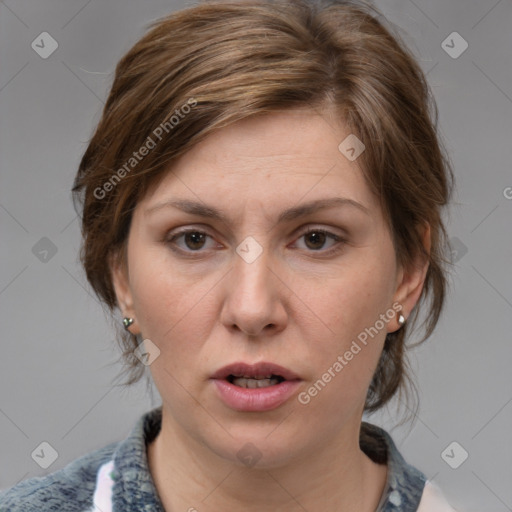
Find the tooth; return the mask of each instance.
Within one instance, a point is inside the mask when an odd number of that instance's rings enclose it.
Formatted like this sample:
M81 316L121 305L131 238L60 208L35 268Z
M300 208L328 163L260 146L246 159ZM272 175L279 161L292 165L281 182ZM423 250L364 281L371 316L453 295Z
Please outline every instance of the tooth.
M258 383L257 382L259 388L266 387L272 385L272 379L261 379L263 380L259 380Z
M236 377L238 378L233 379L233 384L240 387L246 388L247 386L247 379L240 377Z
M234 379L233 380L233 384L240 387L245 388L253 389L266 387L279 384L279 380L277 378L261 379L239 377Z

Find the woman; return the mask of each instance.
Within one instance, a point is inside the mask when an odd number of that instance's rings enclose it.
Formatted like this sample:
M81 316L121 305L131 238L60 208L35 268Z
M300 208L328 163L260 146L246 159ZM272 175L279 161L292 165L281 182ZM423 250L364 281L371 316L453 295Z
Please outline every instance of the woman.
M122 317L124 354L132 383L141 378L147 365L162 398L162 406L141 417L128 438L76 460L61 471L23 482L0 495L0 510L193 511L412 511L453 510L421 471L405 462L387 431L362 421L362 413L379 409L406 387L405 341L421 310L424 317L424 341L433 331L443 306L446 283L443 252L446 233L440 214L451 193L452 172L435 132L435 107L423 75L413 57L368 6L339 3L283 2L209 2L178 12L158 22L120 61L103 115L80 164L73 191L82 208L83 262L89 281L103 302Z

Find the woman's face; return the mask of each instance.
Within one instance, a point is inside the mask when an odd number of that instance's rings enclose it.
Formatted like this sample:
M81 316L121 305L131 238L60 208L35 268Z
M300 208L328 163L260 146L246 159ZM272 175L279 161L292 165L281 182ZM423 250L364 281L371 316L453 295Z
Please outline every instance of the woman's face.
M162 398L168 428L225 458L235 461L249 455L270 466L313 453L321 446L357 439L366 394L387 333L398 329L396 310L402 305L408 315L420 292L425 272L407 276L398 268L391 238L376 197L372 195L355 160L350 162L337 148L350 132L307 109L281 112L239 122L212 135L178 160L160 183L147 194L134 211L127 247L127 271L117 269L114 283L123 314L137 320L130 330L153 342L148 347L150 355L156 345L160 352L149 367Z

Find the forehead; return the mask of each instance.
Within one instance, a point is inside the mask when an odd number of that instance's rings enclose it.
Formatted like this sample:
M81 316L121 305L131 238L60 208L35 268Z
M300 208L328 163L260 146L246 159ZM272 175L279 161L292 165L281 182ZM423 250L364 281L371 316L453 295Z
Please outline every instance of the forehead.
M349 161L337 146L351 134L341 121L335 123L332 116L326 117L306 108L275 112L242 120L216 131L172 163L164 177L147 193L142 202L144 207L148 208L173 196L216 204L227 210L250 204L258 206L268 213L274 208L327 197L343 196L364 204L370 209L377 207L377 202L367 186L357 160Z

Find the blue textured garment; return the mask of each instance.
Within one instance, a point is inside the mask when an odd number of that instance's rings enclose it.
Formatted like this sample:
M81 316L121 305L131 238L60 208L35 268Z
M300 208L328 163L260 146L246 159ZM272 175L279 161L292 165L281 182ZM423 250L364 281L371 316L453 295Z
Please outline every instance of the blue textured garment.
M137 422L129 436L123 441L111 444L75 460L62 469L41 477L34 477L26 480L7 490L0 492L0 512L88 512L94 510L93 499L98 471L102 465L112 460L114 461L112 496L112 512L165 512L158 496L148 465L146 445L154 439L160 430L161 422L161 406L143 415ZM379 453L371 452L368 447L361 443L361 448L377 463L387 459L388 471L387 483L377 512L415 512L418 508L426 481L425 475L415 468L405 462L389 434L379 427L363 422L362 427L368 436L374 439L373 446L380 446Z

